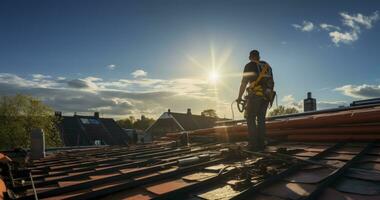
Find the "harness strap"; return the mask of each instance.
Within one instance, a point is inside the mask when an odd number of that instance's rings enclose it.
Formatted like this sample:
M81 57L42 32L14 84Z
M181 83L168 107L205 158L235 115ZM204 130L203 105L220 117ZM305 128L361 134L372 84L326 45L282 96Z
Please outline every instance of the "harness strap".
M256 87L259 87L257 86L264 77L268 72L269 68L269 66L266 62L264 65L263 69L260 71L259 63L260 62L256 62L257 68L258 66L258 72L259 70L260 72L258 78L250 84L247 88L247 92L254 92ZM262 91L262 88L261 89Z

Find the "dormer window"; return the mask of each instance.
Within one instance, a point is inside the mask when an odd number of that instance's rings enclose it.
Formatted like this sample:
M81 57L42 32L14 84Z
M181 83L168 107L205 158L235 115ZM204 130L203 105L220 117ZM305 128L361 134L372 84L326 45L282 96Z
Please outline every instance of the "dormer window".
M100 124L99 120L91 118L80 118L81 122L81 123L86 124L92 124L99 125Z

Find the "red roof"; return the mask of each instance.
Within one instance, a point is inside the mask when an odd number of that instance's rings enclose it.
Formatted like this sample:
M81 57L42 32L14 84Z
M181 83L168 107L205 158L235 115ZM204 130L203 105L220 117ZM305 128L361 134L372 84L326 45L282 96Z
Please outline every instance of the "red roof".
M254 195L258 198L281 199L294 199L315 195L320 199L337 199L341 198L366 199L380 198L380 145L369 143L304 143L284 142L279 144L269 146L264 154L279 156L276 152L286 151L290 156L309 161L305 163L290 158L286 163L280 159L267 159L247 154L241 157L231 152L227 153L225 148L231 145L210 144L186 146L178 148L169 144L160 144L130 147L107 147L66 151L58 153L34 162L30 167L39 199L171 199L216 199L216 197L247 199L246 195L250 196ZM16 186L16 192L26 188L25 198L33 198L34 194L32 186L26 176L26 186ZM243 182L247 177L251 177L249 185Z
M282 139L267 146L264 152L257 153L244 150L246 143L236 142L246 137L245 126L227 126L210 129L197 130L189 134L190 139L205 136L215 137L220 142L194 143L189 146L177 146L178 142L164 142L127 147L97 147L57 152L43 159L34 161L29 167L33 176L34 184L39 199L181 199L185 200L216 199L361 199L380 199L380 143L375 142L380 132L372 132L379 124L379 106L352 110L326 113L315 113L311 115L276 119L268 123L268 134L273 138ZM25 180L25 185L17 184L13 189L20 198L33 198L34 192L29 176L15 176L15 181ZM320 139L324 142L315 142Z

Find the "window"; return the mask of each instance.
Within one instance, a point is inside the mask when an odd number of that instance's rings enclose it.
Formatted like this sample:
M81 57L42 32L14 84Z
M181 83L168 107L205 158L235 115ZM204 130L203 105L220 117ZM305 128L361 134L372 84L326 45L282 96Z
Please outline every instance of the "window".
M101 140L95 140L94 143L96 145L101 145Z
M84 124L88 124L91 122L86 118L80 118L81 122Z
M97 125L101 123L96 119L88 119L91 125L92 124L97 124Z
M81 123L86 124L92 124L99 125L100 123L97 119L89 118L80 118L81 122Z

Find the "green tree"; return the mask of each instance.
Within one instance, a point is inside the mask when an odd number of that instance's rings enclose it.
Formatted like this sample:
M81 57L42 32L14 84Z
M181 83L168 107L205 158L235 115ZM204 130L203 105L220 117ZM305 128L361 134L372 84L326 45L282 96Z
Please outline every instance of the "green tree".
M127 118L119 120L117 120L118 125L123 128L130 129L135 129L144 130L146 129L156 121L152 118L148 118L143 115L142 115L140 119L136 119L132 116L130 116Z
M24 95L16 95L14 96L3 96L0 100L0 148L5 149L20 147L26 148L30 146L30 134L33 129L40 128L44 130L45 134L45 142L48 147L53 147L62 146L59 132L57 128L58 119L54 116L51 108L40 101L32 97Z
M217 118L218 117L215 110L213 109L207 109L201 112L201 116L212 117Z
M128 129L133 129L133 124L135 120L136 119L132 116L129 116L129 117L125 119L121 119L116 121L120 127Z
M281 105L276 108L270 111L268 115L270 117L276 116L289 114L293 114L298 113L298 110L296 108L292 107L286 107Z
M147 129L148 127L152 125L155 121L153 118L148 118L143 115L142 114L141 118L136 120L133 124L134 129L143 130Z

